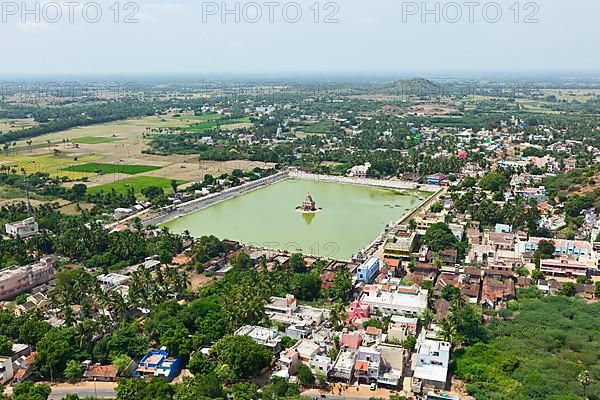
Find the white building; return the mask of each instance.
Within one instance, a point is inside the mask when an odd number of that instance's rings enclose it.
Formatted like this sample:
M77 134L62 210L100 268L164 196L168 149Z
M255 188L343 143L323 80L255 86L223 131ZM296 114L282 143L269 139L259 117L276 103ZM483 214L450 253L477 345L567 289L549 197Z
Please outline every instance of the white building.
M417 350L414 356L413 365L414 374L413 377L413 391L418 392L434 389L444 389L446 386L450 355L451 343L426 339L417 345Z
M280 348L281 341L283 337L276 329L272 329L259 326L254 326L246 325L239 328L235 333L235 335L243 336L247 336L253 339L257 343L266 346L274 352L279 352Z
M39 227L33 216L22 221L17 222L13 223L9 223L5 224L5 230L7 235L14 237L26 238L35 235L39 232Z
M116 208L113 213L113 217L118 220L125 218L133 214L134 210L131 208Z
M0 356L0 387L2 386L12 379L14 375L13 370L12 362L12 358L8 357Z
M308 326L316 326L320 324L329 317L329 310L327 309L308 306L298 306L294 295L288 294L285 298L279 297L271 297L269 301L265 306L265 311L270 320L283 324L286 326L297 325L295 326L305 325L304 331L307 331ZM293 328L290 333L299 335L302 332L292 332Z
M331 358L326 355L322 354L315 354L309 361L309 367L315 372L317 372L327 376L332 367L332 362Z
M330 377L346 381L346 382L350 383L352 379L354 372L356 356L356 351L342 350L344 351L340 351L331 370L329 374Z
M349 176L352 177L364 178L367 177L369 169L370 169L371 165L368 161L363 165L361 165L355 166L350 169Z
M127 285L129 282L129 278L128 276L116 273L110 273L106 274L98 275L97 279L101 286L103 290L107 291L115 288L119 286Z
M393 291L389 290L383 285L370 285L363 288L363 293L360 299L362 303L370 306L372 310L376 310L380 312L384 315L406 315L419 316L427 307L428 290L412 287L402 286Z

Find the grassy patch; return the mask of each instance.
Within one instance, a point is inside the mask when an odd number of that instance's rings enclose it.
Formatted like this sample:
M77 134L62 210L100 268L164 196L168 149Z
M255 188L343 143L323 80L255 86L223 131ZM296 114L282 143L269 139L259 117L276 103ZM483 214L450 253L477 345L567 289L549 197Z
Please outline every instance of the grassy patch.
M336 128L335 124L331 121L320 121L313 123L304 123L297 125L296 129L304 133L309 134L325 134L332 133L336 132Z
M228 125L244 123L249 123L250 119L246 117L241 118L223 119L206 120L192 125L184 129L184 131L192 133L199 133L204 132L210 129L217 127L217 125L223 126Z
M82 144L92 144L109 143L121 140L120 138L112 137L87 136L83 136L85 137L81 137L72 139L72 142Z
M137 176L112 183L88 188L88 192L92 193L96 193L101 191L108 192L113 189L118 193L126 193L129 188L133 188L136 193L140 193L143 188L151 186L157 186L162 188L167 192L171 192L171 180L163 178L146 176ZM179 180L176 182L180 185L186 183L186 181Z
M82 162L91 162L99 159L100 157L91 155L79 157L76 159L73 157L57 156L47 155L17 156L10 156L5 158L2 163L9 166L19 172L23 168L30 174L38 172L48 173L52 176L67 176L72 179L79 179L90 176L93 174L65 170L74 164Z
M86 164L71 166L63 170L86 173L98 173L105 174L120 173L134 175L159 169L162 168L157 166L139 165L116 164L104 163L90 163Z
M189 120L201 121L214 120L221 118L223 116L217 113L207 113L205 114L193 115L189 114L185 114L173 117L174 119Z

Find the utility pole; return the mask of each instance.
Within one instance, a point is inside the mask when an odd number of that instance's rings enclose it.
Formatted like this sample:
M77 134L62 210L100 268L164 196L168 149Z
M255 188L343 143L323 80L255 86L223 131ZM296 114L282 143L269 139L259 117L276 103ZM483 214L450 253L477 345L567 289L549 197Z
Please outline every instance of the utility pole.
M23 167L22 171L24 176L24 178L26 193L27 204L28 212L28 216L31 217L32 215L32 209L30 201L29 188L28 181L28 177L25 169Z

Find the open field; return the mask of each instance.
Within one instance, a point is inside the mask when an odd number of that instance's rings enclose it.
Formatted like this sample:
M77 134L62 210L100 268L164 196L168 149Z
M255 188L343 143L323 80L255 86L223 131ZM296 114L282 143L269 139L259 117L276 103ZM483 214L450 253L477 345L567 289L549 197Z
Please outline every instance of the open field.
M0 133L15 130L36 126L39 124L32 118L28 118L26 119L0 119Z
M229 125L245 124L249 124L250 122L249 118L245 117L243 118L229 119L225 119L219 118L212 120L207 120L195 123L183 129L184 131L192 133L201 133L213 128L220 126L225 127Z
M89 173L93 173L108 174L119 173L131 175L139 174L159 169L162 167L143 165L112 164L104 163L88 163L86 164L76 165L68 167L62 170Z
M82 144L92 144L109 143L117 141L122 139L115 137L106 137L90 136L86 136L84 137L76 138L70 141L72 142Z
M77 203L69 203L59 208L59 211L65 214L70 215L77 215L79 212ZM87 203L79 203L79 208L83 209L84 210L89 210L93 208L95 204Z
M36 156L32 155L16 156L10 155L1 160L0 164L4 164L9 166L17 171L24 169L29 173L43 172L53 176L66 176L72 179L80 179L84 177L88 177L95 174L86 172L70 171L63 171L63 169L78 164L76 163L96 161L99 157L92 155L87 155L76 158L63 155L56 156L49 154L42 154Z
M556 96L557 100L577 101L584 102L592 99L597 96L600 96L600 89L544 89L543 91L546 96L552 95Z
M169 179L147 176L137 176L117 181L113 183L109 183L102 185L91 187L87 191L91 193L96 193L101 191L108 192L114 189L118 193L126 193L129 188L133 188L136 193L140 193L141 189L151 186L157 186L163 188L167 192L172 192L171 185L171 180ZM187 182L179 179L178 184L184 184Z
M177 116L169 115L146 117L70 129L33 138L31 147L24 141L17 142L17 146L10 149L8 155L4 154L0 158L0 162L12 166L19 172L24 167L29 173L44 172L54 176L64 176L74 181L84 179L89 188L102 186L126 179L131 178L131 174L142 174L147 177L165 179L169 189L171 178L189 182L202 180L207 173L217 177L224 173L231 173L234 169L251 170L256 167L263 168L274 166L268 163L245 161L200 161L193 155L177 155L163 156L142 153L150 139L144 136L148 133L157 134L157 129L185 128L196 123L202 123L216 118L219 114L208 114L198 115L184 114ZM87 165L91 163L99 163L102 167ZM96 169L102 169L104 174L98 174ZM75 182L67 182L64 186L70 186ZM135 169L139 165L143 170ZM113 167L112 163L121 165ZM125 164L127 169L122 169ZM236 125L225 125L231 127Z

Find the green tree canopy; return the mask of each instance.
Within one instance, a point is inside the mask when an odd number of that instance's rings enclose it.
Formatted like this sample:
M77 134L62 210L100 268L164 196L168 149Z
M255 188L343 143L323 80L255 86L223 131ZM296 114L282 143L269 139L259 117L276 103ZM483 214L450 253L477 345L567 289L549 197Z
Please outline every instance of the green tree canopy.
M507 177L503 175L498 173L491 172L487 174L480 180L479 185L483 190L487 190L493 192L499 192L503 191L508 187L510 183Z
M422 239L422 243L428 247L432 252L439 252L446 249L454 248L458 245L458 241L446 223L440 222L432 225L428 228Z
M225 364L229 365L236 377L246 379L254 377L258 372L269 364L272 358L272 354L266 347L256 343L250 338L246 336L228 335L217 342L211 349L211 355L215 356L219 364Z

